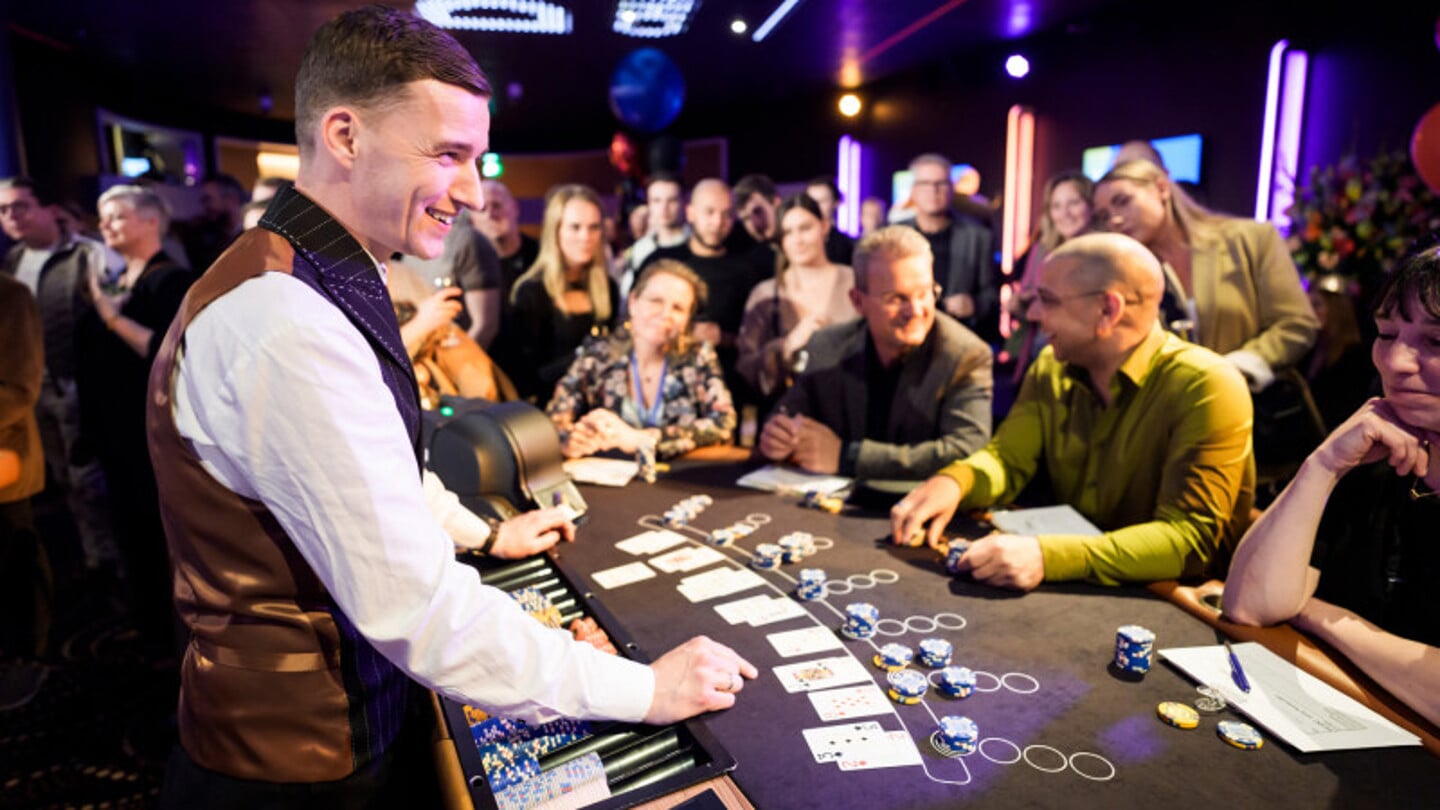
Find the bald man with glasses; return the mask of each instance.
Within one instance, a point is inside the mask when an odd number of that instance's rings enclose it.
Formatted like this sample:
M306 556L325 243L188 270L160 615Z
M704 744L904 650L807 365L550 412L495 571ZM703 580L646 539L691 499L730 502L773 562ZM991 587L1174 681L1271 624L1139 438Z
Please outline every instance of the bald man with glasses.
M1082 580L1105 585L1216 573L1246 529L1254 494L1254 464L1251 449L1252 406L1244 380L1222 357L1164 331L1158 322L1163 280L1160 264L1139 242L1119 234L1093 234L1069 240L1046 259L1030 314L1049 341L1027 374L1014 407L985 448L944 468L892 509L893 541L905 544L926 541L939 548L944 530L956 511L1011 504L1037 475L1047 475L1056 502L1069 504L1103 531L1099 536L993 534L972 543L960 563L977 581L1027 591L1046 581Z

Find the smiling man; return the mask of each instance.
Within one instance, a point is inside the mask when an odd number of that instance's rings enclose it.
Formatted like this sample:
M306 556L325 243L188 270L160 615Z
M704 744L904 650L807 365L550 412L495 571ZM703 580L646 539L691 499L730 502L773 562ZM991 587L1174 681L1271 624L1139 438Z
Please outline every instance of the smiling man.
M181 669L179 744L168 768L161 805L175 807L427 807L423 702L409 699L415 682L496 713L535 721L564 716L662 723L730 705L753 668L730 650L700 637L646 665L610 656L529 619L513 601L454 560L452 541L479 546L498 556L524 556L573 536L574 528L559 509L544 509L489 526L462 508L421 465L418 393L377 260L398 253L434 258L457 216L482 204L476 160L487 146L489 86L470 55L446 33L404 12L373 6L341 15L316 32L301 63L296 96L300 167L295 187L278 192L264 216L191 289L153 367L147 424L175 575L176 608L192 632Z
M972 543L961 562L977 581L1028 591L1044 581L1085 580L1103 585L1200 575L1220 563L1247 527L1254 488L1250 399L1243 377L1219 356L1163 331L1157 320L1163 285L1160 264L1141 243L1116 233L1073 238L1046 258L1030 313L1050 342L1027 373L1015 405L986 448L951 465L900 501L891 512L895 543L908 542L921 530L933 546L956 511L1012 503L1043 467L1058 502L1071 505L1104 532L1098 536L994 534Z

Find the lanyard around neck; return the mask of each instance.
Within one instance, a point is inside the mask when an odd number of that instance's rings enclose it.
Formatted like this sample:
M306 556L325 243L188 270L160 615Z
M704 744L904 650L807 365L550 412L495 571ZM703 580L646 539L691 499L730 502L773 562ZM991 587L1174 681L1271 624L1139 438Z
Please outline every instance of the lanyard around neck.
M630 355L630 361L632 373L632 386L636 409L640 416L642 423L642 427L659 427L663 409L663 392L668 370L668 357L663 361L659 383L657 387L654 401L648 410L645 406L638 361L633 349Z

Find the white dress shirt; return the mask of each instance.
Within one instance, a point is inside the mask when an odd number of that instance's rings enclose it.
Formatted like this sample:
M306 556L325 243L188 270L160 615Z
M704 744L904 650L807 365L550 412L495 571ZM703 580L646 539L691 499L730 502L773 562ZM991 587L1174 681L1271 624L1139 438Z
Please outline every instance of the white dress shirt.
M408 436L369 343L338 309L300 280L283 273L268 273L243 283L202 310L188 327L174 397L176 425L211 475L233 492L265 503L349 619L376 649L417 681L442 694L503 715L541 722L561 716L641 721L655 692L653 673L647 666L601 652L530 619L508 595L481 583L474 570L454 560L452 537L469 546L484 538L488 529L428 472L422 482Z

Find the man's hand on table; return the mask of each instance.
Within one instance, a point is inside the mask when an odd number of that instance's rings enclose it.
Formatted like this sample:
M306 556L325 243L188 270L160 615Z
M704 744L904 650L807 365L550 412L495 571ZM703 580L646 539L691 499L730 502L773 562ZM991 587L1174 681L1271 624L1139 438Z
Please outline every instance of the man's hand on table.
M500 524L497 537L489 552L491 556L506 559L519 559L548 550L561 541L573 542L575 535L575 527L565 510L551 507L523 513Z
M657 725L667 724L706 712L729 708L734 705L737 693L743 688L744 680L758 677L758 670L731 649L704 636L697 636L666 653L650 665L655 677L655 694L645 718L646 723Z
M758 446L762 455L773 461L779 462L787 460L796 449L801 433L801 417L776 412L765 424L759 437Z
M915 546L921 544L912 541L915 535L923 531L925 544L936 547L945 528L953 517L962 496L959 484L947 476L933 476L895 504L891 511L892 541L898 545Z
M1044 580L1044 562L1039 539L1033 536L996 533L973 541L959 560L958 573L969 572L974 580L990 585L1026 591L1036 588Z
M808 472L822 474L834 474L838 472L842 443L837 434L824 424L802 414L797 418L799 422L799 433L792 459L795 464Z

